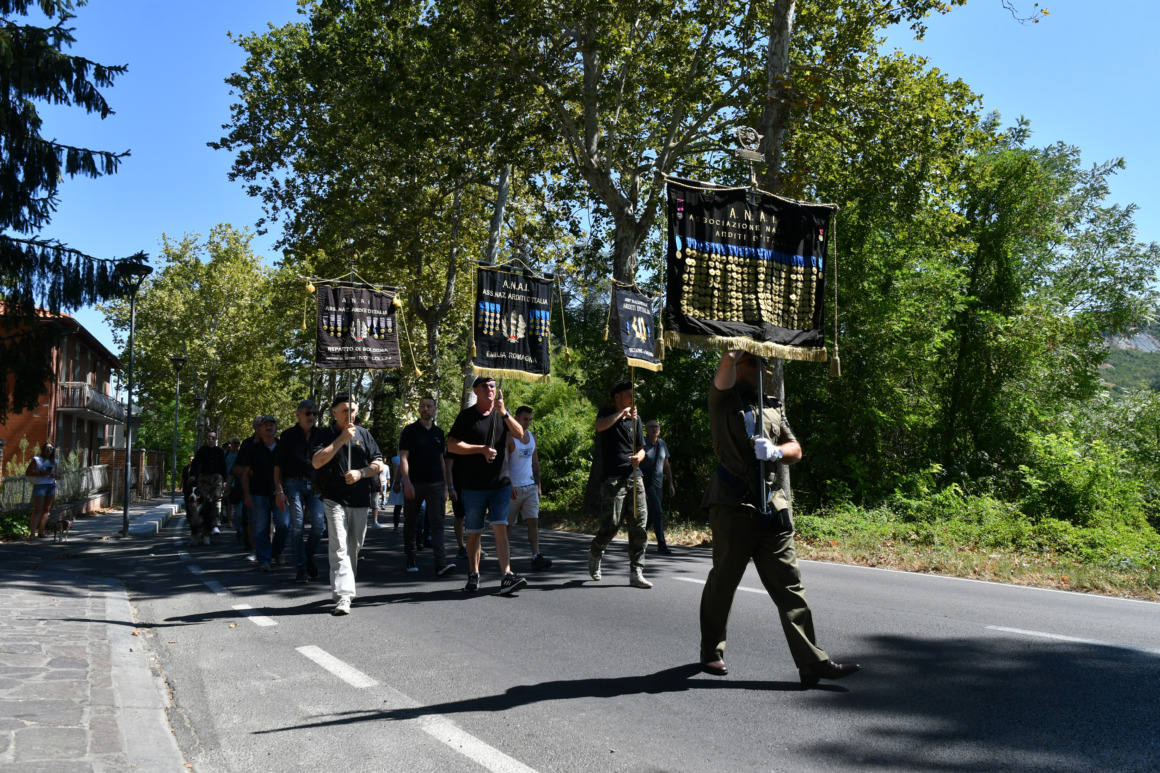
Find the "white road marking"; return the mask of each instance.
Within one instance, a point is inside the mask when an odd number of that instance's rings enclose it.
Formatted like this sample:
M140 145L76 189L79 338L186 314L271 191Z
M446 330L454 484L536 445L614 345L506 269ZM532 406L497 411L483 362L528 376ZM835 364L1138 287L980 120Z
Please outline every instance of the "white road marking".
M415 722L424 732L492 773L538 773L535 769L524 764L466 732L444 717L430 715L411 720L404 720L405 724ZM300 653L334 675L356 688L381 686L376 680L318 647L310 645L296 648ZM390 697L383 705L398 709L422 709L421 704L388 685L381 685L382 691Z
M232 607L257 625L265 627L277 625L276 621L266 616L259 614L248 604L234 604Z
M191 560L191 555L187 552L183 551L179 551L177 556L183 560Z
M196 575L202 575L206 572L199 566L195 564L190 564L187 568Z
M378 682L364 673L331 655L317 646L310 645L297 648L297 651L329 672L356 688L364 688L378 686Z
M742 591L761 594L765 595L768 592L762 588L754 588L743 586L738 586L737 590ZM674 577L674 579L695 584L704 585L706 581L693 578L683 577Z
M533 769L464 731L445 718L434 716L430 716L420 720L420 727L428 734L493 773L537 773Z
M1160 650L1142 648L1102 641L1036 631L999 626L986 626L987 630L997 631L1032 637L1045 638L1064 642L1091 645L1151 654L1160 654Z
M202 581L211 591L220 596L227 597L233 594L228 589L220 583L215 580L209 579L203 579Z

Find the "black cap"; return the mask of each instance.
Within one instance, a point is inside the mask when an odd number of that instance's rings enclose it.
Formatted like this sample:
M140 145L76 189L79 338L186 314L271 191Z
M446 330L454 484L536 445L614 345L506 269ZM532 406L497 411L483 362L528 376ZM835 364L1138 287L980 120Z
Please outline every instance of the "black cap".
M625 380L616 384L611 390L610 395L613 397L624 391L632 390L632 382Z
M494 377L488 376L478 376L474 381L472 387L473 388L480 385L495 381Z
M329 407L333 410L338 404L351 402L350 395L344 392L336 394Z
M308 409L317 411L317 406L312 400L308 399L303 399L297 404L297 410Z

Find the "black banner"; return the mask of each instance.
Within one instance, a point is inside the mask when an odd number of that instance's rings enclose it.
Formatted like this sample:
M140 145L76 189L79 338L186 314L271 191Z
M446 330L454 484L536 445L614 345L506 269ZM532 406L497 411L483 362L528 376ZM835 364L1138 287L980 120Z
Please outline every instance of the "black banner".
M824 316L825 269L832 207L792 201L746 189L722 189L670 180L667 186L668 230L665 323L667 343L695 348L744 349L763 356L810 361L825 361Z
M317 325L315 366L324 369L383 369L400 367L402 363L400 354L394 292L378 291L369 288L318 284L317 289Z
M613 293L622 347L629 365L656 372L662 370L663 366L656 356L656 334L652 303L651 299L628 289L617 287Z
M477 271L477 287L472 362L474 374L535 381L549 375L549 333L553 281L529 273L509 268L481 268Z

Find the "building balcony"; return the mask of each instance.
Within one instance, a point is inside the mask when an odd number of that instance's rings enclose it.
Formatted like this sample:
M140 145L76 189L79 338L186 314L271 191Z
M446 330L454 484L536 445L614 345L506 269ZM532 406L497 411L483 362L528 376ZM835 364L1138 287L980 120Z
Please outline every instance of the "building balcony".
M125 405L98 391L85 382L62 382L58 385L59 395L57 409L61 414L74 415L92 421L107 424L121 425L125 423L126 415Z

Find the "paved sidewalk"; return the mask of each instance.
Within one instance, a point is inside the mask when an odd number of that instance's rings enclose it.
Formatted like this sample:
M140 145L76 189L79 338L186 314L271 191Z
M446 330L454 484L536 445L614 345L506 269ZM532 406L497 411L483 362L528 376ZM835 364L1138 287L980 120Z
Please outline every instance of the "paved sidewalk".
M53 544L52 539L0 544L0 616L0 769L7 772L44 771L67 773L72 771L187 770L167 718L169 698L143 637L137 635L128 595L120 580L84 572L60 571L58 566L41 568L45 563L68 552L99 549L121 525L120 513L77 519L69 544ZM134 506L134 510L147 511L166 502L156 500Z

